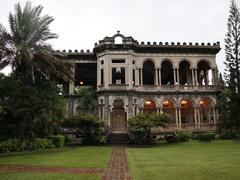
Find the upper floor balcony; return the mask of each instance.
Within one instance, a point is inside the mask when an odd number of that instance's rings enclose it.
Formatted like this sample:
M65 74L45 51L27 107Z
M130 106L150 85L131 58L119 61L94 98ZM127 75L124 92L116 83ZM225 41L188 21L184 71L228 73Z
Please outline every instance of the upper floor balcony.
M219 87L216 85L159 85L161 86L153 85L134 85L130 87L129 85L125 84L111 84L107 87L102 86L98 86L98 91L107 91L105 90L114 91L127 91L132 90L140 92L195 92L193 91L202 92L214 92L219 91Z

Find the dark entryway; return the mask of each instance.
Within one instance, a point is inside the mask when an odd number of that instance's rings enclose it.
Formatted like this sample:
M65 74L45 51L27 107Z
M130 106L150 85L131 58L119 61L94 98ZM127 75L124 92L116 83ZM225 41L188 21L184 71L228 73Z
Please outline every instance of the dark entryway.
M110 131L112 133L125 133L127 132L126 115L124 108L124 104L123 100L119 99L113 102L113 109L111 114L111 118Z

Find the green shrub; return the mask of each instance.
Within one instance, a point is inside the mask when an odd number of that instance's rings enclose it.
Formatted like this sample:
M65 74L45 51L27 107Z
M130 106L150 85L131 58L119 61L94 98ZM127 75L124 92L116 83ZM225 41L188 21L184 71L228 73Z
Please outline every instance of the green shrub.
M169 143L176 143L180 142L180 138L175 134L170 134L172 135L166 135L164 136L165 140Z
M89 113L84 113L86 114L80 115L72 116L65 119L66 120L62 122L62 126L72 131L72 133L80 137L82 137L82 144L88 144L86 145L94 144L92 145L99 144L104 144L106 143L106 139L104 126L104 122L100 118L93 114Z
M27 146L27 150L34 150L43 149L50 148L54 148L55 146L51 140L47 139L35 138L37 139L34 139L28 142Z
M222 139L231 139L240 138L240 134L239 134L235 132L226 131L222 131L221 133L220 131L219 138Z
M192 137L192 132L189 132L177 131L176 134L179 138L180 141L183 142L188 142Z
M197 139L200 141L204 141L209 142L215 139L216 134L214 133L207 132L203 133L197 134Z
M26 146L26 142L23 141L19 139L13 138L14 139L9 139L1 142L0 145L0 151L1 153L6 152L14 152L21 151L25 150Z
M132 130L131 131L130 143L132 144L136 144L140 145L147 144L152 144L153 142L154 141L150 138L147 138L147 134L146 131L139 129L134 129Z
M38 138L29 140L22 140L15 138L11 139L10 139L0 142L0 153L12 152L16 152L28 150L30 151L34 150L50 148L54 148L55 147L52 142L51 140L46 139L42 139Z
M56 136L51 136L47 139L50 139L52 142L54 146L58 147L62 147L64 144L65 140L65 136L61 135L54 135Z
M171 120L170 116L168 114L146 113L139 113L139 114L133 117L128 119L128 124L130 128L131 134L131 141L129 142L136 144L150 144L154 143L154 140L151 133L152 128L157 127L165 127Z

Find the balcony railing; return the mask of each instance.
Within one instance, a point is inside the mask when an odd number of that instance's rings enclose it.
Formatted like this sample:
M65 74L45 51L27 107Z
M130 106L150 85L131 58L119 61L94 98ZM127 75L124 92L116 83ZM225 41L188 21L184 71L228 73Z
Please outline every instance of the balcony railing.
M170 124L165 127L160 127L154 128L152 129L152 133L171 132L176 131L178 130L185 131L216 131L217 129L217 124L201 123L202 124L187 123L183 123L180 125L174 124Z
M143 92L154 92L159 91L164 92L185 91L183 92L200 91L218 91L219 89L220 88L216 85L162 85L158 86L154 85L134 85L133 87L129 87L129 85L127 84L110 84L107 88L103 86L98 86L98 89L99 91L104 90L123 91L129 90L133 90Z

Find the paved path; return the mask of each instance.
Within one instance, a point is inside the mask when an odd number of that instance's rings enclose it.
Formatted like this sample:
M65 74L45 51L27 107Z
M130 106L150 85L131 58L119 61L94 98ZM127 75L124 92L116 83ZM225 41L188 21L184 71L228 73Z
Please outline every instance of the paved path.
M102 180L132 180L132 177L131 177L128 165L127 158L124 147L116 146L118 147L113 147L113 148L110 161L109 160L108 166L102 178Z
M98 174L103 175L101 180L132 180L128 165L126 153L125 152L125 148L120 146L114 146L112 152L111 157L108 163L108 167L106 168L76 168L56 167L37 166L21 165L1 165L0 163L0 173L3 172L24 172L45 173L63 173L84 174Z

